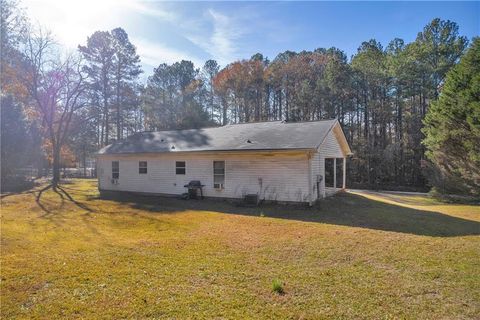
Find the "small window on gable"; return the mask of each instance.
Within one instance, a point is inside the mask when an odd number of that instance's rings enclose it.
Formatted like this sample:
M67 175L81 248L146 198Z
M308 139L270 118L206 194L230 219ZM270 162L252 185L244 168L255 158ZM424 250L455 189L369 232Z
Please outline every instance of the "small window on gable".
M176 174L179 175L185 175L186 173L186 162L184 161L176 161Z
M118 179L119 177L119 161L112 161L112 179Z
M139 174L147 174L147 161L139 161Z

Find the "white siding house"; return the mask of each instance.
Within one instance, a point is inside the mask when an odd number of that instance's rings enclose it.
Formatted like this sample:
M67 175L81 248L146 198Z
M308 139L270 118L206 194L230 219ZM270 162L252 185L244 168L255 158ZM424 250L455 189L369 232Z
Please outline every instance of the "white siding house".
M137 134L108 146L99 151L97 161L99 191L119 191L166 195L180 195L186 191L184 185L193 180L199 180L204 185L203 194L207 197L232 198L243 198L248 194L256 194L260 200L299 202L312 203L316 200L332 194L346 185L343 177L342 186L325 184L325 159L332 158L342 162L345 169L345 159L351 152L338 121L334 120L297 123L274 122L239 124L207 129L151 132Z

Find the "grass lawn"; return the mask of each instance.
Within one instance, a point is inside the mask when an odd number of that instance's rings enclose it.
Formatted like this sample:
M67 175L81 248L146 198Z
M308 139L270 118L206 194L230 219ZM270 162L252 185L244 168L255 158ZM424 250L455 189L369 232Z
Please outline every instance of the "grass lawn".
M1 214L1 318L241 318L265 318L313 319L326 318L364 319L418 318L429 319L478 318L480 314L480 206L446 205L424 197L408 195L344 194L325 200L316 208L302 208L294 206L266 206L258 208L244 208L221 202L139 197L122 197L118 199L100 199L93 180L77 180L57 188L3 196ZM283 295L272 290L273 281L283 289Z

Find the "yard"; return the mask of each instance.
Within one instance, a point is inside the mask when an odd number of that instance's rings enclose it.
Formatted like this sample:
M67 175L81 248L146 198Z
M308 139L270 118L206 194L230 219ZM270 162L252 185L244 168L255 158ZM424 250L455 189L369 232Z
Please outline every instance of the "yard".
M42 187L30 192L3 196L1 214L1 316L7 318L263 318L317 319L322 318L427 318L432 319L477 318L480 312L480 206L442 204L422 196L383 194L342 194L324 201L314 209L294 206L267 206L248 209L223 202L138 197L132 198L100 199L94 180L75 180L56 189ZM272 292L273 280L282 282L284 294Z

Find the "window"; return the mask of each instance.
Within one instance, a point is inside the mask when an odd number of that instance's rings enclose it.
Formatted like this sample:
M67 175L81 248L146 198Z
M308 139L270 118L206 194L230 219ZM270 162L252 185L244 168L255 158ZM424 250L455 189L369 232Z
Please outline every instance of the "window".
M334 187L334 159L332 158L325 158L325 165L324 163L325 169L325 187Z
M139 161L139 174L147 174L147 161Z
M221 189L223 189L225 181L225 161L214 161L213 163L214 177L214 188Z
M119 161L112 161L112 179L118 179L119 177Z
M186 173L186 162L184 161L176 161L176 174L179 175L185 175Z
M343 184L343 158L325 158L325 187L342 188Z

